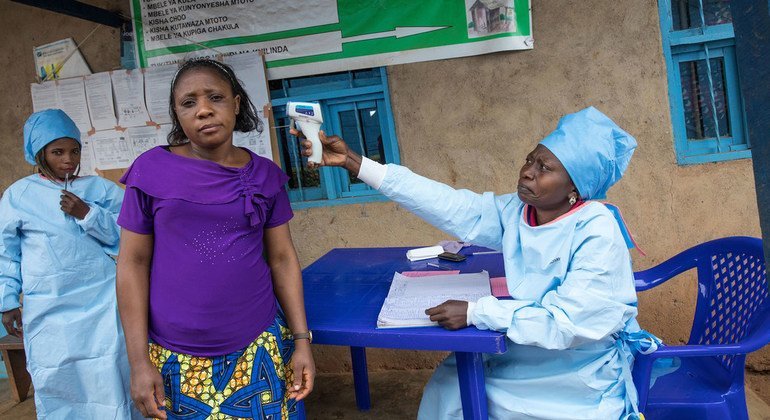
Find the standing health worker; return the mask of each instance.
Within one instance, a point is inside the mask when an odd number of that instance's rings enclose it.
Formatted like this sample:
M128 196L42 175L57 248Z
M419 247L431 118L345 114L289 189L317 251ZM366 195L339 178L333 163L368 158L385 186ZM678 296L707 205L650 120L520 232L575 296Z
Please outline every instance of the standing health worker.
M32 377L37 414L40 419L119 419L142 418L133 408L128 393L129 368L122 329L118 317L115 288L116 264L111 256L118 253L119 231L116 221L123 200L123 191L114 183L97 176L77 177L81 150L80 133L73 121L61 110L51 109L32 114L24 126L24 152L26 161L37 166L38 172L16 182L6 190L0 202L0 309L4 326L9 334L23 337L27 358L27 367Z

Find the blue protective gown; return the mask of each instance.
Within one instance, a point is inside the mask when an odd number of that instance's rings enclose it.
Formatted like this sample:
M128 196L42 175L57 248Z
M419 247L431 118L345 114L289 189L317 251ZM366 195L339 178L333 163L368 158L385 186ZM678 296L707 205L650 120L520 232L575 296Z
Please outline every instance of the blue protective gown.
M478 300L471 315L471 322L478 328L507 332L508 351L501 355L485 355L485 376L489 415L495 419L615 419L635 415L637 398L630 371L634 350L643 347L646 340L657 340L641 331L636 321L637 301L630 257L620 230L608 209L600 203L591 202L546 225L531 227L524 221L524 205L516 194L496 196L491 193L478 194L465 190L458 190L415 174L403 167L390 164L379 191L440 229L463 240L502 251L509 291L514 300L499 300L490 296ZM419 412L419 419L444 419L463 418L455 359L451 355L437 369L425 389Z
M119 228L115 222L123 200L123 192L116 184L99 177L76 178L68 189L89 205L90 209L84 220L78 220L60 210L61 187L38 175L31 175L16 182L6 190L0 203L0 311L6 311L19 307L20 294L23 293L23 335L27 358L27 367L32 376L38 418L50 419L119 419L142 418L133 408L129 394L129 371L124 338L117 311L115 284L115 262L111 256L117 254L119 241Z

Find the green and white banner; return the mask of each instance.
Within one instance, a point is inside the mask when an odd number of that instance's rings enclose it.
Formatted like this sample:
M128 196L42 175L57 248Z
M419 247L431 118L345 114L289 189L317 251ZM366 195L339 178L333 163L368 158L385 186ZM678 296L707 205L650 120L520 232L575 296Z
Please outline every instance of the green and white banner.
M476 55L499 51L529 49L533 47L530 5L528 0L195 0L131 0L138 60L142 67L169 64L188 57L226 55L262 51L265 55L270 79L293 77L355 69Z

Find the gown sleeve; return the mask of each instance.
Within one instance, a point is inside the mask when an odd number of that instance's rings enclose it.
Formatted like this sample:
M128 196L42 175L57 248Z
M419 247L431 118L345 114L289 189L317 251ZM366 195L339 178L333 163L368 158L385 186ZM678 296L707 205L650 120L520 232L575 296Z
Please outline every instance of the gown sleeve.
M106 252L112 255L117 255L118 251L120 236L120 229L117 223L117 219L123 202L124 191L112 182L105 181L103 197L93 203L89 203L90 210L84 219L75 221L88 234L101 243Z
M518 202L513 195L496 196L490 192L480 194L464 189L458 190L446 185L415 174L408 169L398 165L388 164L386 174L379 189L384 195L439 229L464 241L500 250L502 246L502 240L504 229L505 213L515 207Z
M0 312L5 312L20 307L20 295L22 287L21 268L21 237L20 233L21 221L13 206L13 196L8 190L0 201Z
M629 255L622 238L616 238L610 220L595 219L577 228L578 245L572 256L565 278L559 286L545 294L541 300L499 300L491 296L482 298L477 302L471 315L471 322L478 328L505 332L510 339L517 344L537 346L548 349L564 349L577 346L587 342L600 340L623 330L627 322L637 315L636 301Z

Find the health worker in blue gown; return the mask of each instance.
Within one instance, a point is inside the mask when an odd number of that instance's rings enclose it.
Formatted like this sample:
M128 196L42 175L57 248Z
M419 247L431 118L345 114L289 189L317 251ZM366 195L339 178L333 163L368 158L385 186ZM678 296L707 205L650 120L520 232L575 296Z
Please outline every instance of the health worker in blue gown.
M118 253L119 231L116 221L123 199L123 191L116 184L97 176L78 177L81 150L80 133L73 121L61 110L45 110L31 115L24 127L24 152L26 161L38 167L36 173L18 180L5 191L0 202L0 310L4 327L9 333L23 338L27 359L27 367L32 377L37 415L40 419L129 419L142 417L132 407L129 395L129 367L116 304L114 255Z
M505 354L484 356L485 379L490 419L605 419L638 418L637 395L630 372L635 353L655 351L660 340L641 330L636 321L637 304L631 260L621 232L612 214L604 205L593 200L604 198L608 189L621 178L637 145L635 139L597 109L590 107L562 118L555 129L526 156L513 194L498 195L459 190L417 175L401 165L382 165L352 152L338 136L321 136L324 149L322 165L342 166L371 186L436 227L465 241L503 251L508 290L513 300L499 300L491 295L475 302L449 301L426 311L432 320L451 330L473 325L480 329L505 332L509 341ZM419 419L448 419L463 418L455 358L450 355L437 369L425 388L418 415ZM304 141L304 155L309 155L310 142Z

